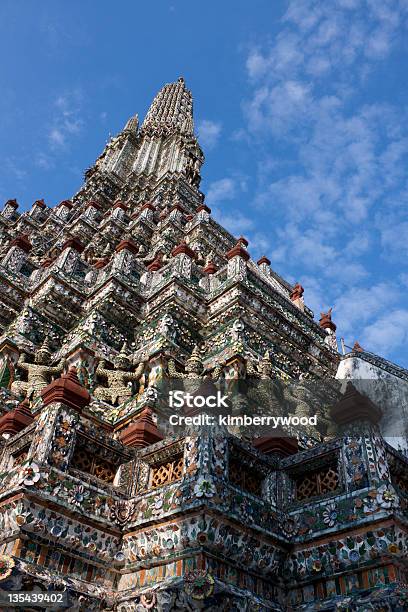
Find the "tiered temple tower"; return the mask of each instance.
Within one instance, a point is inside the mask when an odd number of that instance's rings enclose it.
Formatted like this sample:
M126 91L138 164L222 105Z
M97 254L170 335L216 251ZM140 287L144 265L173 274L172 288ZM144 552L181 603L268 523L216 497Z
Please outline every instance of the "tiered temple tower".
M168 434L161 428L166 410L160 392L162 382L186 381L198 391L210 383L231 390L238 381L289 385L303 381L334 381L340 360L331 312L322 313L318 323L304 301L301 284L291 286L272 270L267 256L253 262L245 237L234 237L214 220L199 188L203 153L193 132L192 96L182 78L161 88L140 128L137 115L131 118L85 174L85 182L75 196L49 208L42 199L20 215L16 200L8 200L0 217L0 393L1 403L0 532L0 589L7 591L50 589L65 594L60 609L140 611L207 610L323 610L406 609L408 460L385 442L380 433L381 411L350 384L330 409L322 404L318 412L326 424L329 416L337 428L298 434L284 430L281 436L252 435L235 427L205 427ZM293 415L307 415L308 406L293 392ZM262 399L268 386L257 387L254 397Z

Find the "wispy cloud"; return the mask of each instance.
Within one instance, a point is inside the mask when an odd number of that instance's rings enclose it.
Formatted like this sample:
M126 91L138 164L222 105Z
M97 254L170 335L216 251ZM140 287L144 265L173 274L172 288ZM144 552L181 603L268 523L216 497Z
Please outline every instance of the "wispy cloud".
M3 166L9 174L19 181L21 181L25 179L27 175L27 171L23 164L18 160L13 157L6 157L3 161Z
M263 141L263 150L280 151L277 158L270 152L257 160L260 168L257 190L253 203L260 211L268 211L273 229L273 246L269 255L277 268L282 267L290 275L295 267L309 282L316 277L320 280L311 284L311 299L333 304L341 332L352 335L358 333L374 346L386 345L384 340L378 340L382 320L391 331L387 308L398 311L398 321L403 319L399 305L398 281L383 282L370 277L378 272L375 260L407 252L408 229L406 169L408 160L407 110L390 102L360 101L363 85L378 65L386 60L401 41L407 21L408 3L402 0L335 0L327 4L316 0L290 0L279 31L272 42L252 48L245 63L252 94L243 103L248 126L246 136ZM389 350L396 345L390 341Z
M235 236L239 236L249 231L254 229L254 220L243 214L243 213L236 209L226 212L219 208L215 208L213 211L214 217L218 223L219 223Z
M64 148L69 144L70 140L81 132L84 122L82 115L82 93L79 89L57 97L54 105L55 111L51 126L48 133L49 145L53 151Z
M232 178L226 177L210 183L206 196L206 203L211 206L221 201L225 200L229 200L233 199L236 195L238 190L238 185L236 180Z
M34 157L33 161L37 167L44 170L48 170L54 167L55 166L53 158L51 156L44 153L39 153L38 155Z
M218 142L222 130L222 126L220 122L217 122L206 119L199 121L197 128L198 136L200 144L204 147L208 149L215 147Z
M406 345L408 338L408 309L395 309L385 313L374 322L363 329L362 340L363 345L369 347L371 351L381 354L387 354Z

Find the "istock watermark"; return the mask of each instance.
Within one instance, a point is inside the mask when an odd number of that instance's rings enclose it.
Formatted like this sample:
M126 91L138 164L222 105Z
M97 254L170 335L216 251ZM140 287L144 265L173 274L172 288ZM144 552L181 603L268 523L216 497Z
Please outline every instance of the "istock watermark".
M216 395L210 395L206 396L193 394L180 390L169 392L169 404L170 408L180 408L184 407L193 408L228 408L228 395L224 395L219 391L217 391Z
M188 426L219 425L239 427L246 426L246 427L255 426L267 426L276 429L284 427L313 426L317 426L317 415L305 417L289 416L284 417L280 416L271 416L249 415L245 414L237 416L229 415L217 415L201 414L193 416L174 414L169 416L169 424L179 426Z

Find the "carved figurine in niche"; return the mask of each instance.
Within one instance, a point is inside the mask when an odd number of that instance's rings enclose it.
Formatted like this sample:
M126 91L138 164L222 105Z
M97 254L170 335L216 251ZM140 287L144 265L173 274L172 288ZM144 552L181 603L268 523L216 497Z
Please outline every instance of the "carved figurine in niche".
M61 374L64 370L65 360L61 359L59 363L55 366L50 366L51 358L51 352L48 337L46 337L43 343L36 353L34 359L34 363L27 362L25 353L21 354L16 365L16 368L27 372L27 381L15 380L12 385L12 391L19 394L26 394L27 399L33 401L39 396L41 391L51 382L52 376Z
M132 384L134 381L138 382L141 378L145 370L147 359L143 360L136 368L134 372L131 371L131 360L127 352L126 342L119 353L114 359L114 369L110 370L105 367L106 363L105 360L101 360L96 370L96 375L107 379L107 387L98 386L94 392L94 396L99 399L110 402L112 404L119 404L133 396Z
M264 380L270 380L273 375L273 366L271 361L269 352L267 350L259 362L255 362L248 358L247 365L247 375L251 378L256 378Z
M49 260L53 261L60 255L61 251L61 249L57 246L55 246L48 250L48 251L46 254L46 259Z
M83 257L85 261L91 265L95 262L96 257L95 250L93 246L89 246L84 252Z
M200 351L197 345L195 345L191 355L186 361L185 364L184 372L178 372L176 369L174 360L170 359L168 362L168 370L170 378L184 381L186 384L188 392L194 392L200 385L204 378L208 377L209 375L205 369L200 355ZM219 379L221 375L223 366L218 364L211 373L211 377L214 381Z
M193 186L199 187L201 179L200 174L200 162L195 156L191 155L187 158L186 167L185 165L186 176Z
M145 256L147 251L145 246L144 244L140 244L137 252L136 257L143 257Z
M261 409L263 415L274 416L282 415L283 384L280 380L274 368L268 351L267 350L259 362L248 359L246 365L246 375L250 382L247 392L250 404L256 410Z
M170 377L177 379L184 379L197 380L202 378L204 373L204 368L203 364L201 360L199 348L195 345L192 352L191 356L186 360L185 365L185 372L183 373L176 370L174 359L170 359L168 363L168 369Z

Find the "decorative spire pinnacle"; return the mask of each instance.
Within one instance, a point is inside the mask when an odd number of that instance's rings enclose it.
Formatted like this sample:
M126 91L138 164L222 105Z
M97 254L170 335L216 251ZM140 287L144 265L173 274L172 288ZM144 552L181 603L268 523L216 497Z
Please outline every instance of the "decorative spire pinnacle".
M362 346L361 346L357 340L354 342L353 349L352 347L353 352L364 352L364 350Z
M130 117L125 126L123 131L126 132L136 133L138 131L139 121L138 114L133 115L135 116Z
M143 123L141 131L144 133L153 131L166 132L179 132L185 134L193 134L193 109L192 94L185 86L184 78L180 77L176 82L165 85L159 92L154 99Z
M333 331L334 333L336 330L336 326L334 322L332 320L332 308L328 308L330 309L326 312L321 312L321 316L319 322L320 327L324 329L329 329Z

